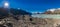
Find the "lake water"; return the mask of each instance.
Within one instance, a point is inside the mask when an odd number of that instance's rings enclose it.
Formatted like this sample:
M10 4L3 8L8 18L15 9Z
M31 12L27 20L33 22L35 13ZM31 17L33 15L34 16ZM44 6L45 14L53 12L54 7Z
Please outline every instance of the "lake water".
M32 17L43 18L55 18L60 19L60 14L33 14Z

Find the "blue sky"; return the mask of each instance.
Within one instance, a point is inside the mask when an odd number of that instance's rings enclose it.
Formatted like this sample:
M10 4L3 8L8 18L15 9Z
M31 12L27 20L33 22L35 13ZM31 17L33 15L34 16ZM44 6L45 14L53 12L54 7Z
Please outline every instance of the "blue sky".
M10 3L10 7L17 8L22 8L22 9L27 11L30 12L43 12L47 10L47 9L54 8L60 8L60 0L5 0L7 1ZM1 7L2 3L4 0L0 0L0 5Z

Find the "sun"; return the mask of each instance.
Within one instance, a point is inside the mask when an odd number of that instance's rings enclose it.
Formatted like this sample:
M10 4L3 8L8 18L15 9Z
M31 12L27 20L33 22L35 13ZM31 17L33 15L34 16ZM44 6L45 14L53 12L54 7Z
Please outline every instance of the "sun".
M3 5L8 6L9 6L9 4L7 2Z
M8 1L7 3L6 1L4 4L5 7L8 7L9 5Z

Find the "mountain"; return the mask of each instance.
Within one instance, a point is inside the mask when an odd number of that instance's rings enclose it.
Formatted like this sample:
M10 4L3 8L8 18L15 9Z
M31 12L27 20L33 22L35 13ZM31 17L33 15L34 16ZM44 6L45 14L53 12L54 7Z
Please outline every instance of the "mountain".
M12 14L17 15L31 15L31 13L21 9L17 9L11 8L10 11Z
M12 14L14 15L31 15L31 13L21 9L19 10L20 9L9 8L11 9L5 8L0 8L0 19L3 18L7 17ZM11 14L9 14L10 12Z
M60 8L56 8L58 9L49 9L44 13L47 14L60 14Z

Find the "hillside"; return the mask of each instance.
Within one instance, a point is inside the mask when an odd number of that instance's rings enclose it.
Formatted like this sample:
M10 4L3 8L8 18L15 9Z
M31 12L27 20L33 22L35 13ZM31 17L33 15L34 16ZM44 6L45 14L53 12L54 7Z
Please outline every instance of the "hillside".
M20 10L12 8L8 9L9 8L0 8L0 18L5 17L7 17L12 14L13 15L31 15L31 13L21 9Z

